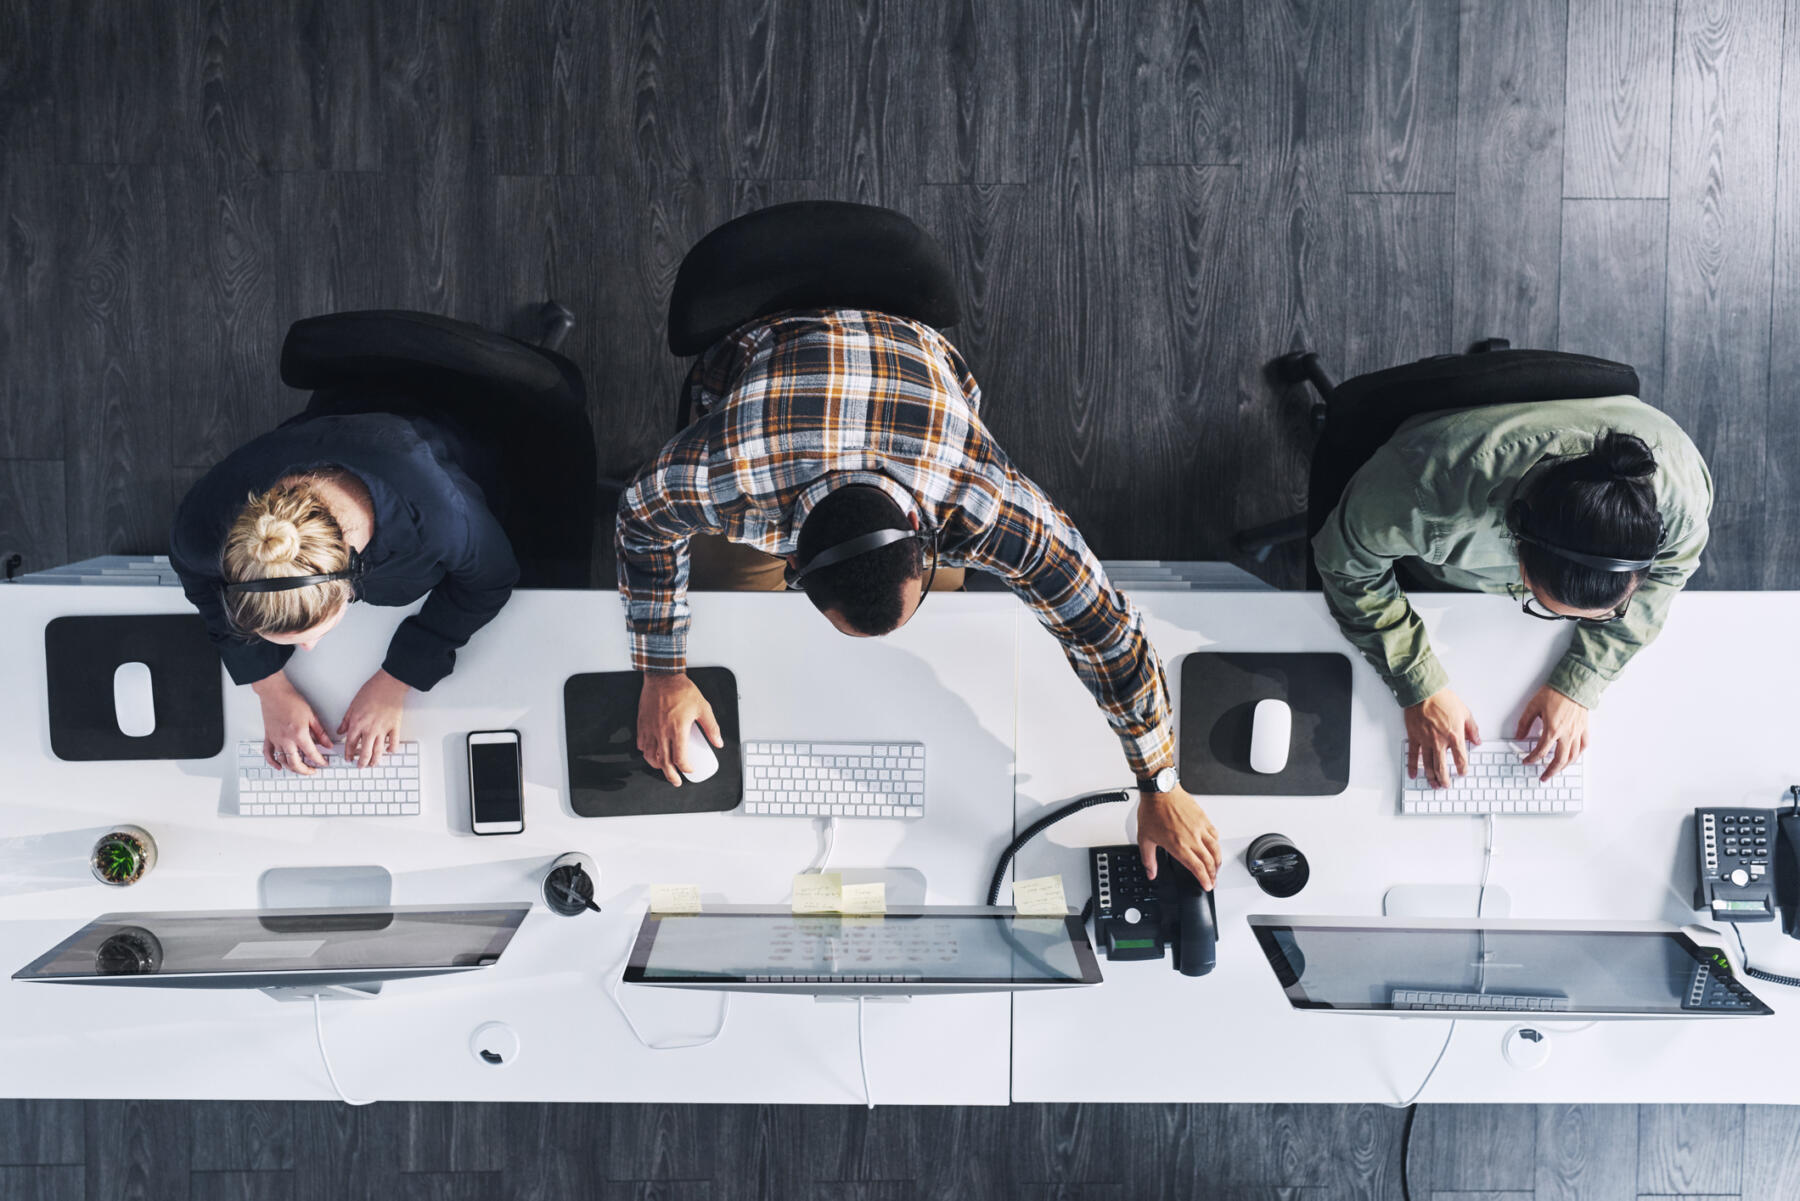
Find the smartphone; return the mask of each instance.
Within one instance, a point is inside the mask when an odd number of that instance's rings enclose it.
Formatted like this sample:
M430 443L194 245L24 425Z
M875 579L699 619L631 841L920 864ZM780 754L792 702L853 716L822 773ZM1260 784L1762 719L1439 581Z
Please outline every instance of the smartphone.
M472 830L477 835L517 834L524 830L520 734L517 730L473 731L467 737Z

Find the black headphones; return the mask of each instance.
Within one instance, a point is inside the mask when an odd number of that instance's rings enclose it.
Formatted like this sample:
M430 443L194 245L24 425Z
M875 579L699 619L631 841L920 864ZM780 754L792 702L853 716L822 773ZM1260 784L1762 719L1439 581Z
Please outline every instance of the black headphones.
M905 540L917 539L932 549L934 560L938 546L938 530L925 513L923 505L914 498L914 510L920 514L921 527L917 530L894 528L881 529L856 536L820 551L804 563L788 566L784 572L784 582L788 589L800 589L808 575L847 560Z
M1527 523L1531 511L1523 500L1514 500L1508 507L1506 518L1509 530L1516 539L1536 546L1556 556L1599 571L1622 574L1647 570L1655 564L1655 554L1661 550L1667 531L1659 512L1656 549L1648 559L1628 559L1592 554L1563 547L1530 532Z
M225 592L254 593L266 593L286 591L341 580L350 581L354 587L367 573L367 564L360 552L353 547L348 550L348 564L344 570L334 572L280 577L268 577L224 584Z

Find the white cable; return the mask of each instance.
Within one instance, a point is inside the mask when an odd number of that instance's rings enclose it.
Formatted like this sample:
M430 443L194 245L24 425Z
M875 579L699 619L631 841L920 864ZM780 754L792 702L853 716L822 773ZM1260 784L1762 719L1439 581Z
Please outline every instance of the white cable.
M339 1100L348 1106L365 1106L373 1103L374 1099L361 1100L353 1099L345 1094L334 1072L324 1039L319 995L315 992L311 997L315 1023L315 1030L318 1048L324 1068L331 1085Z
M836 823L835 815L829 815L824 818L826 839L822 851L816 855L814 861L803 871L808 872L822 872L829 861L835 845Z
M875 1108L869 1083L866 1057L864 1011L866 997L861 996L857 998L857 1023L859 1064L866 1105L870 1111Z
M1477 911L1478 919L1482 916L1495 848L1495 816L1490 812L1485 817L1484 855L1478 894ZM1438 1053L1418 1087L1406 1100L1398 1103L1383 1102L1391 1108L1407 1109L1416 1102L1430 1082L1446 1053L1458 1024L1456 1019L1452 1019ZM1485 989L1485 951L1480 956L1478 968L1483 978L1478 981L1477 992Z
M722 993L719 1018L715 1029L707 1036L663 1043L653 1043L641 1032L623 1003L620 993L624 975L629 962L633 941L628 939L625 953L608 974L611 978L608 994L618 1012L639 1043L647 1049L655 1051L671 1051L704 1047L716 1041L723 1034L729 1017L731 996L729 992Z

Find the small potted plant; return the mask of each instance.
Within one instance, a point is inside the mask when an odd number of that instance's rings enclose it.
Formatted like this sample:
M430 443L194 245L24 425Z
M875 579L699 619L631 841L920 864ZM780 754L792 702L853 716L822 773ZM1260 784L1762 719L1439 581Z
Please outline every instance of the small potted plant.
M99 839L93 849L91 865L94 876L103 883L116 886L127 886L140 880L156 863L156 846L148 832L137 826L125 825L116 827Z

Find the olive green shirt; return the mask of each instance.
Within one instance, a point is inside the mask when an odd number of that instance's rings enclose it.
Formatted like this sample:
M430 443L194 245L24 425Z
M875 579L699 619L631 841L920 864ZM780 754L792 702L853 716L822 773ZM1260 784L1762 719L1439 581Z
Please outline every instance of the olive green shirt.
M1672 418L1632 396L1483 407L1428 414L1408 420L1355 475L1312 545L1325 596L1339 626L1382 676L1402 706L1413 705L1448 685L1448 676L1430 648L1424 626L1395 576L1396 564L1439 587L1525 597L1515 544L1505 523L1505 511L1535 466L1550 458L1586 454L1609 429L1636 435L1649 445L1657 464L1652 483L1665 527L1664 545L1621 620L1603 625L1577 624L1567 651L1549 676L1548 685L1590 709L1637 651L1656 638L1674 597L1697 567L1706 540L1713 493L1710 473L1693 444Z

